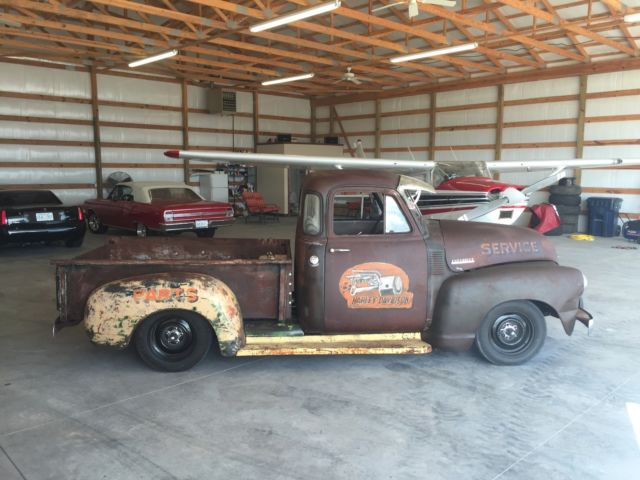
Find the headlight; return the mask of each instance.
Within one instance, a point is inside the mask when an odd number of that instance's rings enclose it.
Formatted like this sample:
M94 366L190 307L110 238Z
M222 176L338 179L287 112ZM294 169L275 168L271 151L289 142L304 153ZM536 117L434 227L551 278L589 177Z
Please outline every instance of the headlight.
M582 272L583 282L584 289L586 289L588 285L588 281L586 276Z
M169 222L174 220L174 213L171 211L166 211L163 213L163 217L165 221L169 221Z

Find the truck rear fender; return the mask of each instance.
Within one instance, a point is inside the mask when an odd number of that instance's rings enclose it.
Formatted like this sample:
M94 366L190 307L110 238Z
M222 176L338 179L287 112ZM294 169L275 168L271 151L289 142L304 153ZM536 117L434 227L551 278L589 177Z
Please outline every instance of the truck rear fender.
M210 323L215 333L222 355L233 356L246 343L241 312L235 294L225 283L211 276L193 273L161 273L127 278L104 284L92 292L87 301L84 317L85 327L92 342L124 348L128 345L137 326L150 315L160 310L173 309L187 310L198 313Z
M494 307L505 302L522 300L531 302L539 308L543 314L559 318L566 333L570 336L575 324L580 298L584 290L584 284L581 272L573 268L560 266L553 262L541 261L500 265L463 273L449 277L443 284L438 292L432 325L424 336L436 347L455 350L464 350L472 345L477 331L489 311Z

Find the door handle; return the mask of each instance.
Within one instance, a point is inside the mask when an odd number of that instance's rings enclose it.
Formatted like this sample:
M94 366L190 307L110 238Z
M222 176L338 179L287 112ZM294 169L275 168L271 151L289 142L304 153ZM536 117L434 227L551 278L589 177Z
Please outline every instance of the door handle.
M330 253L344 253L352 251L350 249L340 248L331 248L329 249Z

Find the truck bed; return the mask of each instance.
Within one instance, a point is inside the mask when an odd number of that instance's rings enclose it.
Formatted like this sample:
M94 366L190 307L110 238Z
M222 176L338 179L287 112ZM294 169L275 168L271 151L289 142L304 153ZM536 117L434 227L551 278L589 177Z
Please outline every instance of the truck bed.
M244 319L270 319L284 322L291 317L292 264L289 240L277 239L199 239L156 237L145 238L127 237L110 237L104 245L71 259L51 261L56 267L57 299L60 316L56 322L56 329L80 323L83 319L86 302L89 296L96 288L113 281L154 273L196 273L210 275L226 283L236 294Z

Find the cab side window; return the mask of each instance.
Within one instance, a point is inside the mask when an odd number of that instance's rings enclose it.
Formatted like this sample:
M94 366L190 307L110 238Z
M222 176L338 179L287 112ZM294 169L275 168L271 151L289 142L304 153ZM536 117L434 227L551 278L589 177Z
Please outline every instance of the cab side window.
M337 235L372 235L406 233L410 232L411 228L409 223L396 199L392 196L377 192L353 191L355 192L339 192L333 198L333 232Z

